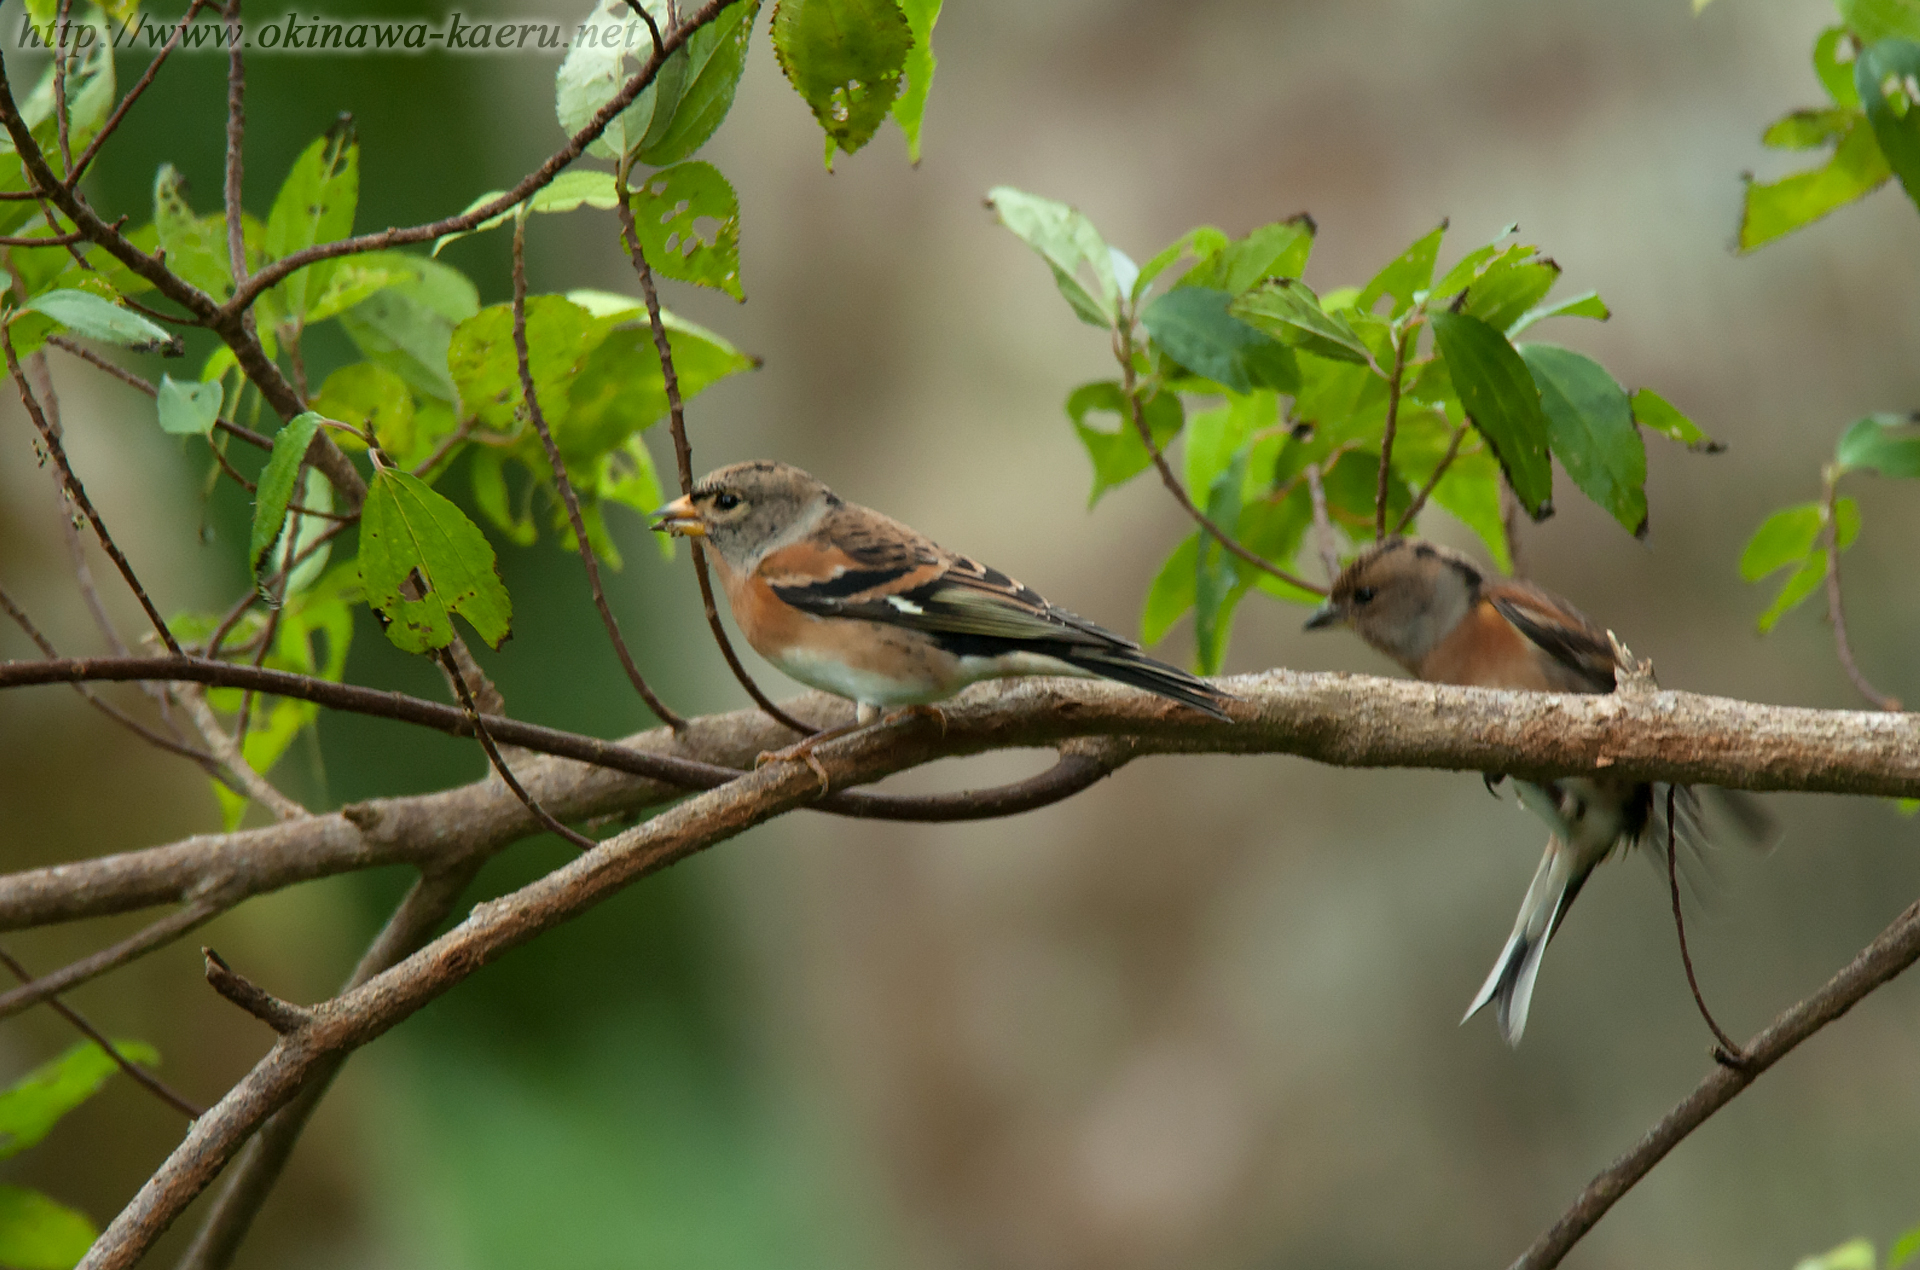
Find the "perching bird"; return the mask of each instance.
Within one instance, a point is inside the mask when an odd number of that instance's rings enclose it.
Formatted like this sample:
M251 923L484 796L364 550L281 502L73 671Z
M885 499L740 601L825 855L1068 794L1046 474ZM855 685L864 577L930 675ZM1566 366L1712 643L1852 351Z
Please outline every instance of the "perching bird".
M811 475L787 464L759 460L720 468L655 514L654 528L706 541L738 625L750 645L794 679L856 702L856 724L870 723L886 708L927 706L983 679L1024 675L1101 676L1147 690L1224 720L1229 694L1142 653L1136 644L1050 604L1035 592L995 570L945 550L914 530L878 512L844 501Z
M1463 555L1423 541L1393 538L1365 552L1340 574L1326 603L1306 622L1309 630L1343 623L1423 681L1493 688L1600 694L1615 691L1615 658L1608 634L1565 601L1525 582L1488 576ZM1465 1017L1469 1018L1492 1001L1501 1033L1510 1045L1520 1042L1542 954L1592 870L1618 847L1634 845L1654 831L1664 852L1665 826L1656 824L1654 785L1603 776L1564 777L1545 785L1516 781L1521 803L1548 823L1551 837L1507 943ZM1697 845L1704 834L1699 806L1690 789L1676 789L1677 838ZM1717 790L1743 834L1763 836L1764 814Z

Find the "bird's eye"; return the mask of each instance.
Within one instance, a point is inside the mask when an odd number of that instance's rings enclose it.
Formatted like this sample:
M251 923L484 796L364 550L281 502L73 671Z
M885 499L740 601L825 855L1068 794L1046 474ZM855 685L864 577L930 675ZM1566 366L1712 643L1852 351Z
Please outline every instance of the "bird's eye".
M1363 605L1368 603L1374 598L1376 593L1375 588L1369 587L1358 587L1352 593L1352 599L1357 604Z
M738 506L741 500L738 495L730 492L723 492L716 495L713 500L713 507L719 511L728 511Z

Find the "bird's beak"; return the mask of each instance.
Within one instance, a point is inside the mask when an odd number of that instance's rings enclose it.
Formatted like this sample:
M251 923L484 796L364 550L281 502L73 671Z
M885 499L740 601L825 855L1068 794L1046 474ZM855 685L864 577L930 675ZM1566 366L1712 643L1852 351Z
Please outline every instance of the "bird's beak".
M1318 630L1343 623L1345 619L1345 613L1330 600L1313 612L1305 623L1303 628L1309 631Z
M706 528L690 497L684 495L650 514L650 528L676 536L695 537L706 537Z

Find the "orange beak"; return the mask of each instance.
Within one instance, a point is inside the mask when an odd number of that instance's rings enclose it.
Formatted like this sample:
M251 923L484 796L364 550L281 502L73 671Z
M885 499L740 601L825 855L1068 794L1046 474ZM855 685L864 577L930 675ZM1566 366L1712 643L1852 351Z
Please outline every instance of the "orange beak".
M706 528L690 496L684 495L652 513L649 528L676 536L695 537L706 537Z

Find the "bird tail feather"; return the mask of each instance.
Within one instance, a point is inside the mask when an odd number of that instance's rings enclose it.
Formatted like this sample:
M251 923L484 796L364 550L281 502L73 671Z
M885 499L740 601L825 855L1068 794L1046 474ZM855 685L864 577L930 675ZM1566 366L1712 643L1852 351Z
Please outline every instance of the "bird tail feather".
M1518 1046L1527 1022L1531 1000L1545 948L1586 877L1574 874L1568 850L1557 836L1551 838L1521 907L1514 927L1492 970L1461 1020L1463 1024L1491 1002L1495 1007L1496 1022L1504 1040L1511 1046Z
M1231 719L1223 708L1224 703L1235 700L1232 696L1177 668L1130 649L1069 648L1054 654L1062 660L1092 674L1127 684L1181 703L1221 720Z

